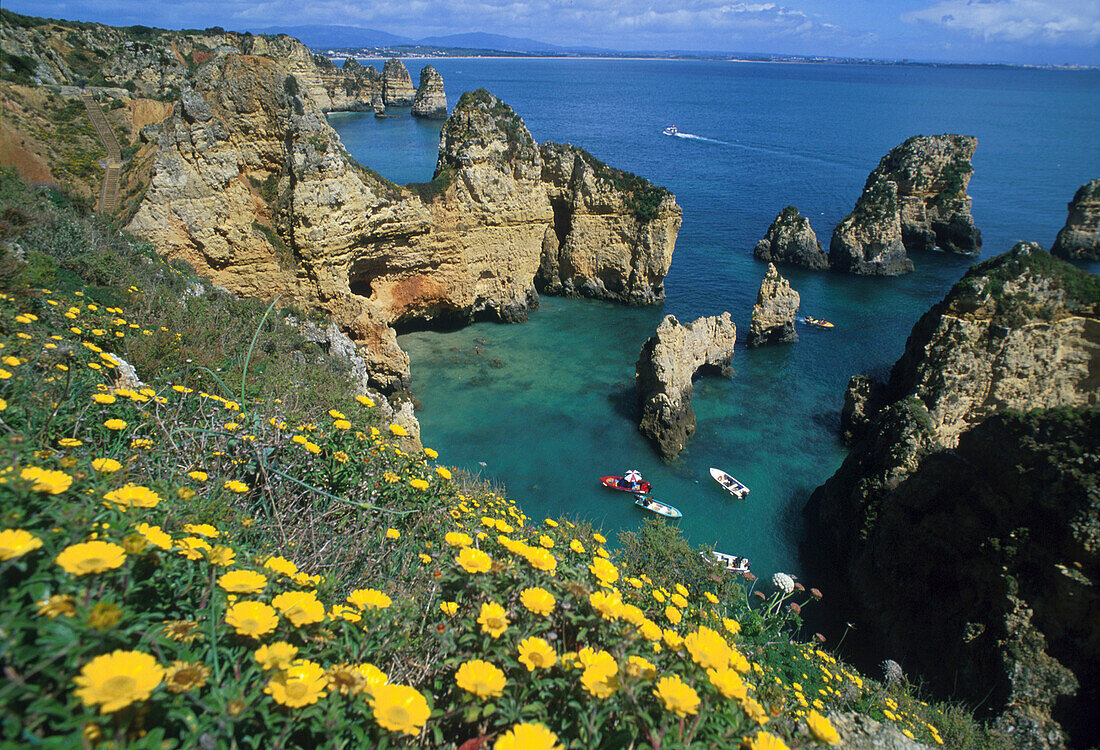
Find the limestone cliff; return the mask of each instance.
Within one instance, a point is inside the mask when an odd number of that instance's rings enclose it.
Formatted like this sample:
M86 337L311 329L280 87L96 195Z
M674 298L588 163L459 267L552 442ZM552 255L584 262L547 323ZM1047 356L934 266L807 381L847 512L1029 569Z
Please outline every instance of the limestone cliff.
M685 326L669 315L664 318L653 335L643 345L636 367L636 388L640 412L639 430L654 442L662 456L667 460L677 457L695 431L695 415L691 405L693 390L692 380L700 370L715 370L728 375L733 356L736 337L736 328L728 312L718 316L700 318Z
M996 710L1009 709L1003 720L1021 728L1021 735L1058 736L1049 718L1055 699L1072 691L1080 642L1043 612L1067 611L1093 599L1058 600L1079 573L1096 580L1100 532L1096 517L1096 408L1100 399L1100 281L1052 257L1036 245L1022 243L1008 253L974 266L944 299L918 321L884 390L853 379L851 399L863 416L848 420L856 443L841 467L811 498L806 510L814 533L807 550L822 576L832 572L839 599L850 603L862 635L931 682L939 691L978 701L995 688ZM1033 422L1005 422L1004 414L1039 409L1048 412ZM936 618L924 617L934 585ZM1037 740L1022 747L1060 747ZM1065 408L1085 410L1065 418Z
M971 200L966 191L973 171L970 163L977 141L972 136L946 135L914 136L890 151L868 177L864 190L852 213L836 226L830 246L830 263L834 269L862 274L893 275L913 270L907 253L938 249L963 254L977 254L981 247L981 237L971 214Z
M779 274L774 264L769 263L765 276L761 283L756 302L752 311L750 330L747 343L750 348L771 343L780 343L797 341L798 337L795 327L795 318L800 302L799 294L791 288L789 282Z
M415 100L416 92L413 86L409 72L400 59L396 58L391 58L384 64L382 76L384 105L389 106L412 106Z
M447 115L447 101L442 77L433 66L428 65L421 69L419 85L411 112L413 116L430 119L445 119Z
M829 265L828 257L807 219L801 215L795 206L787 206L777 216L768 229L764 237L754 247L754 257L765 262L791 265L814 269L827 269Z
M1059 232L1051 250L1052 254L1068 259L1100 261L1100 179L1094 179L1079 188L1068 206L1068 215L1065 225Z

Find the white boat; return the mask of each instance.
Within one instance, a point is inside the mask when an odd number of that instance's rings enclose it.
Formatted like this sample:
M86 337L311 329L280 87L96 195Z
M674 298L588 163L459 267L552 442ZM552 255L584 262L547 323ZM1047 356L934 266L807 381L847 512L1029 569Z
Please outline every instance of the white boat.
M655 500L647 496L637 496L634 502L636 505L644 509L669 518L679 518L683 515L681 511L674 507L665 503Z
M745 573L749 572L750 562L747 558L728 554L712 550L709 554L705 553L700 553L704 560L716 562L723 566L726 570L736 573Z
M744 484L727 473L719 469L711 467L709 471L712 477L732 495L740 499L745 498L750 492L749 488Z
M672 136L678 134L678 128L674 125L670 125L664 129L663 134Z

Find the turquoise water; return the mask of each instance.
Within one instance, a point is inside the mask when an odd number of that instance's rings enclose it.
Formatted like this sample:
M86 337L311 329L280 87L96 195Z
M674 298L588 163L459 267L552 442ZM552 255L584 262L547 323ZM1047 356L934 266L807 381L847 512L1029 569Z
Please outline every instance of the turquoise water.
M801 329L797 344L736 352L732 377L699 379L694 395L698 432L677 461L665 465L636 430L633 373L638 351L665 313L684 321L728 310L744 332L765 266L751 259L751 249L783 205L797 204L827 247L832 226L849 211L879 157L910 135L960 131L979 137L970 191L987 258L1026 238L1049 246L1066 217L1066 203L1079 185L1100 174L1100 73L1027 70L595 60L447 60L431 61L443 76L452 105L461 91L484 86L513 106L538 140L573 142L608 162L671 188L685 212L662 307L639 308L546 297L523 326L477 325L455 332L418 332L398 339L410 355L424 443L440 450L442 460L502 482L532 516L582 516L613 531L638 527L644 517L626 495L600 488L597 477L638 467L654 485L653 495L685 512L680 524L689 540L750 557L758 576L781 570L802 573L796 550L806 530L800 512L810 492L833 473L845 454L836 434L844 387L851 373L884 373L899 356L912 325L963 273L972 260L936 253L915 256L916 273L889 280L783 269L802 299L802 311L837 323L834 332ZM330 117L352 155L396 182L428 181L434 167L440 125L398 116L377 122L370 114L341 114ZM709 466L723 467L753 489L746 501L734 501L708 477ZM670 123L697 138L673 138L660 133ZM407 60L414 80L423 61Z

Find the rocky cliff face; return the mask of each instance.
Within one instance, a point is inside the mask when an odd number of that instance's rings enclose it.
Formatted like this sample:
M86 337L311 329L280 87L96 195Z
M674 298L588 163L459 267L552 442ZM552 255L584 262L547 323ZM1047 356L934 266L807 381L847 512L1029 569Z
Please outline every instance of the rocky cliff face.
M1100 261L1100 179L1094 179L1079 188L1068 206L1069 213L1065 225L1059 232L1051 250L1052 254L1068 259Z
M384 65L382 74L384 102L386 106L412 106L415 100L416 92L412 84L411 77L406 67L399 58L390 58Z
M675 458L695 431L695 415L691 405L693 390L692 380L702 368L728 374L736 340L736 327L727 311L720 316L700 318L685 326L670 315L665 317L654 334L643 345L636 367L636 388L640 409L639 429L654 442L665 460Z
M765 262L790 265L813 269L827 269L829 265L828 257L807 219L801 215L795 206L786 206L769 227L764 238L757 243L754 249L754 257Z
M759 290L757 300L752 312L751 324L747 342L749 347L753 347L771 343L780 343L797 341L798 337L795 328L795 318L800 302L799 294L791 288L789 282L779 274L774 264L769 263L766 273Z
M432 66L428 65L421 69L419 86L416 91L416 95L412 109L412 116L430 119L445 119L447 115L447 101L442 77Z
M1072 691L1073 678L1064 674L1082 643L1066 638L1067 625L1036 613L1078 608L1081 596L1059 599L1076 575L1095 576L1100 553L1095 491L1075 477L1080 466L1095 483L1096 408L1100 397L1100 280L1051 257L1037 246L1022 243L1010 252L974 266L944 299L918 321L886 386L879 388L854 380L850 399L863 417L848 420L856 444L838 472L813 494L806 510L816 534L808 551L823 574L831 570L841 600L851 602L865 637L878 639L886 653L933 683L940 690L978 701L994 688L997 711L1009 707L1005 720L1034 738L1058 735L1048 720L1056 697ZM1040 409L1049 413L1033 422L1012 422L1003 414ZM934 591L937 617L925 617ZM1024 747L1060 747L1035 739ZM1087 410L1063 420L1065 408Z
M914 136L888 153L869 176L862 195L852 213L836 226L830 246L830 263L835 269L854 273L892 275L913 270L907 252L938 248L960 254L978 254L982 239L971 215L971 201L966 192L973 170L970 163L977 143L974 137L957 135Z

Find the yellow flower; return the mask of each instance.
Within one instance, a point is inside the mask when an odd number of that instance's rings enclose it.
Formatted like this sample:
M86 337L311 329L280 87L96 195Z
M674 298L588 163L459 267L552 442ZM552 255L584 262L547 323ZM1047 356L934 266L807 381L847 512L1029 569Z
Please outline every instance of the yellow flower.
M741 629L740 623L734 619L728 618L723 618L723 627L732 635L737 635Z
M366 679L356 666L346 663L332 665L326 672L329 682L329 691L338 692L343 695L356 695L362 693L366 686Z
M537 668L548 669L554 666L557 661L556 653L547 641L538 637L530 637L523 640L519 645L519 655L518 660L526 666L530 672Z
M445 536L445 542L450 545L456 547L466 547L472 544L472 538L465 533L453 531L447 533Z
M688 603L685 597L677 593L672 595L671 602L677 607L681 609L686 608Z
M172 545L172 539L170 535L166 533L158 526L151 526L147 523L142 523L137 528L138 533L152 544L163 550L169 550Z
M306 451L310 453L315 455L321 453L321 447L315 443L307 440L302 444Z
M602 585L608 586L616 582L619 577L619 570L608 560L601 557L595 557L589 569L599 580Z
M391 484L395 483L400 481L400 477L396 474L390 471L385 471L382 476L383 480Z
M216 566L222 567L226 567L233 564L236 558L236 552L227 546L217 545L207 551L207 558L210 563Z
M454 617L458 609L458 603L453 601L440 602L440 609L447 617Z
M114 395L106 393L97 393L92 397L95 402L102 405L109 405L115 403L116 399Z
M175 541L176 549L179 554L193 561L198 561L203 559L205 553L210 550L210 544L200 537L185 537Z
M435 472L442 478L448 480L452 478L452 474L447 468L443 467L436 467Z
M488 554L480 550L470 547L463 548L455 559L458 564L468 573L483 573L489 571L492 565L492 561Z
M674 631L669 629L665 629L662 634L663 640L668 647L674 650L680 650L684 644L684 639L679 634Z
M379 687L388 684L389 678L387 674L373 664L367 663L363 663L356 666L357 671L362 675L365 681L364 692L371 694Z
M258 572L243 570L229 571L216 579L219 586L228 592L238 594L252 594L260 591L267 585L267 577Z
M204 687L211 672L210 668L200 663L181 661L176 660L166 671L165 682L167 690L174 693L180 693Z
M242 494L249 491L248 485L243 482L236 480L228 480L223 484L223 488L237 494Z
M284 641L279 641L268 645L262 646L253 653L254 660L265 670L280 669L286 669L298 654L298 647Z
M26 530L18 529L0 530L0 561L6 561L20 557L42 546L42 541L37 537Z
M617 675L618 669L612 657L610 664L599 662L586 667L581 675L581 685L592 695L601 699L609 697L616 692L619 686L619 680Z
M554 609L556 602L555 597L543 588L535 587L525 589L521 592L520 599L521 604L532 613L540 615L549 615Z
M298 571L297 566L292 562L280 556L276 557L269 557L264 563L264 567L287 576L294 576Z
M638 627L639 632L647 641L656 641L661 640L663 633L661 627L651 620L645 619Z
M61 616L71 617L76 613L74 596L68 595L57 594L37 603L37 614L51 619Z
M151 655L136 651L117 650L111 653L97 656L85 665L74 679L77 688L74 692L86 706L100 706L100 714L113 713L135 702L147 699L164 678L164 670Z
M494 640L507 630L509 623L506 612L502 606L493 602L482 603L479 617L477 622L482 625L482 632L489 634Z
M353 623L361 622L362 618L357 609L341 604L335 604L330 607L328 615L331 619L341 619Z
M407 430L403 426L396 424L392 424L388 427L391 433L396 436L407 436L408 434Z
M329 679L321 666L309 660L299 659L293 662L284 670L273 676L263 691L268 694L278 703L293 708L297 708L313 704L324 695Z
M540 723L521 723L513 726L510 730L499 737L493 745L493 750L564 750L564 746L558 742L558 736Z
M186 524L183 529L189 533L198 535L209 538L216 538L220 536L220 532L216 528L209 524Z
M399 539L401 534L400 531L394 528L389 528L386 532L386 537L393 540Z
M613 620L618 619L622 611L623 606L621 595L617 591L608 593L601 590L595 592L590 595L589 600L592 607L598 611L603 619L608 620Z
M127 422L121 419L115 418L106 420L103 424L104 426L113 431L121 431L127 427Z
M337 419L333 424L333 428L340 430L346 430L351 428L351 422L345 419Z
M350 456L344 451L340 450L341 451L337 451L333 454L333 458L337 461L342 464L346 464L350 460Z
M582 543L578 539L573 539L570 543L570 549L579 554L585 554L585 549Z
M703 669L725 669L730 663L731 650L722 636L717 632L703 625L697 632L689 634L684 640L685 645L695 662Z
M389 607L392 602L391 598L383 592L372 589L358 589L351 592L347 597L347 601L352 604L360 610L373 609L384 609Z
M725 667L720 669L708 668L706 671L711 684L715 686L724 697L742 700L747 697L747 688L740 676L735 670Z
M355 398L356 401L362 405L367 407L371 407L375 406L375 402L367 396L361 395L357 395Z
M127 485L121 488L109 492L104 495L104 499L114 503L122 509L131 507L150 508L156 507L161 501L161 497L155 492L146 487L139 485Z
M199 631L200 625L198 622L194 622L183 620L177 620L175 621L164 621L165 626L162 630L162 633L171 640L179 642L190 643L197 639L203 637Z
M700 703L700 699L696 691L689 685L685 683L676 675L661 678L656 684L656 688L653 692L664 704L664 708L682 718L688 715L697 714Z
M752 698L747 697L740 700L741 705L746 714L760 726L768 722L770 718L762 706Z
M502 695L506 682L504 673L491 663L481 660L473 660L463 663L456 672L456 684L462 689L480 698L493 697Z
M709 591L704 591L704 597L712 604L718 604L719 602L718 597Z
M43 469L38 467L28 467L21 470L20 475L22 479L32 482L31 490L52 495L57 495L66 491L71 485L73 480L71 476L63 472Z
M115 459L107 458L97 458L92 461L92 466L94 470L103 473L112 473L117 471L122 468L122 464Z
M386 684L375 687L373 691L373 715L379 726L390 731L413 735L418 734L425 724L430 714L430 710L423 695L414 688L407 686Z
M99 573L118 568L125 562L125 550L120 546L109 542L100 541L82 542L65 548L54 561L67 572L78 576L88 574Z
M312 592L284 592L274 597L272 604L296 627L322 621L324 617L324 606Z
M682 619L682 615L679 610L672 606L668 606L665 610L665 615L669 622L675 625L680 623Z
M429 487L429 483L422 479L418 478L414 478L409 481L409 485L415 489L420 490L427 490Z
M202 471L195 470L195 471L188 472L188 476L194 480L200 482L204 482L208 480L208 474Z
M549 549L554 548L554 542L553 538L545 534L540 536L539 543L542 547Z
M89 614L87 619L88 625L97 630L104 631L108 630L116 625L121 619L124 612L121 608L113 604L104 602L98 602Z
M547 550L542 548L526 548L523 553L525 558L534 568L544 571L554 571L557 566L557 560L553 554Z
M58 445L62 447L77 447L83 444L83 441L75 438L62 438L58 440Z
M226 618L226 623L233 627L238 634L257 638L274 630L278 622L278 615L272 607L262 602L250 601L241 601L230 606L227 611Z
M652 680L656 678L656 666L644 658L639 656L630 656L625 667L626 674L631 677Z
M832 724L830 720L815 710L811 710L807 720L810 729L816 739L830 745L840 744L840 737L838 732Z

